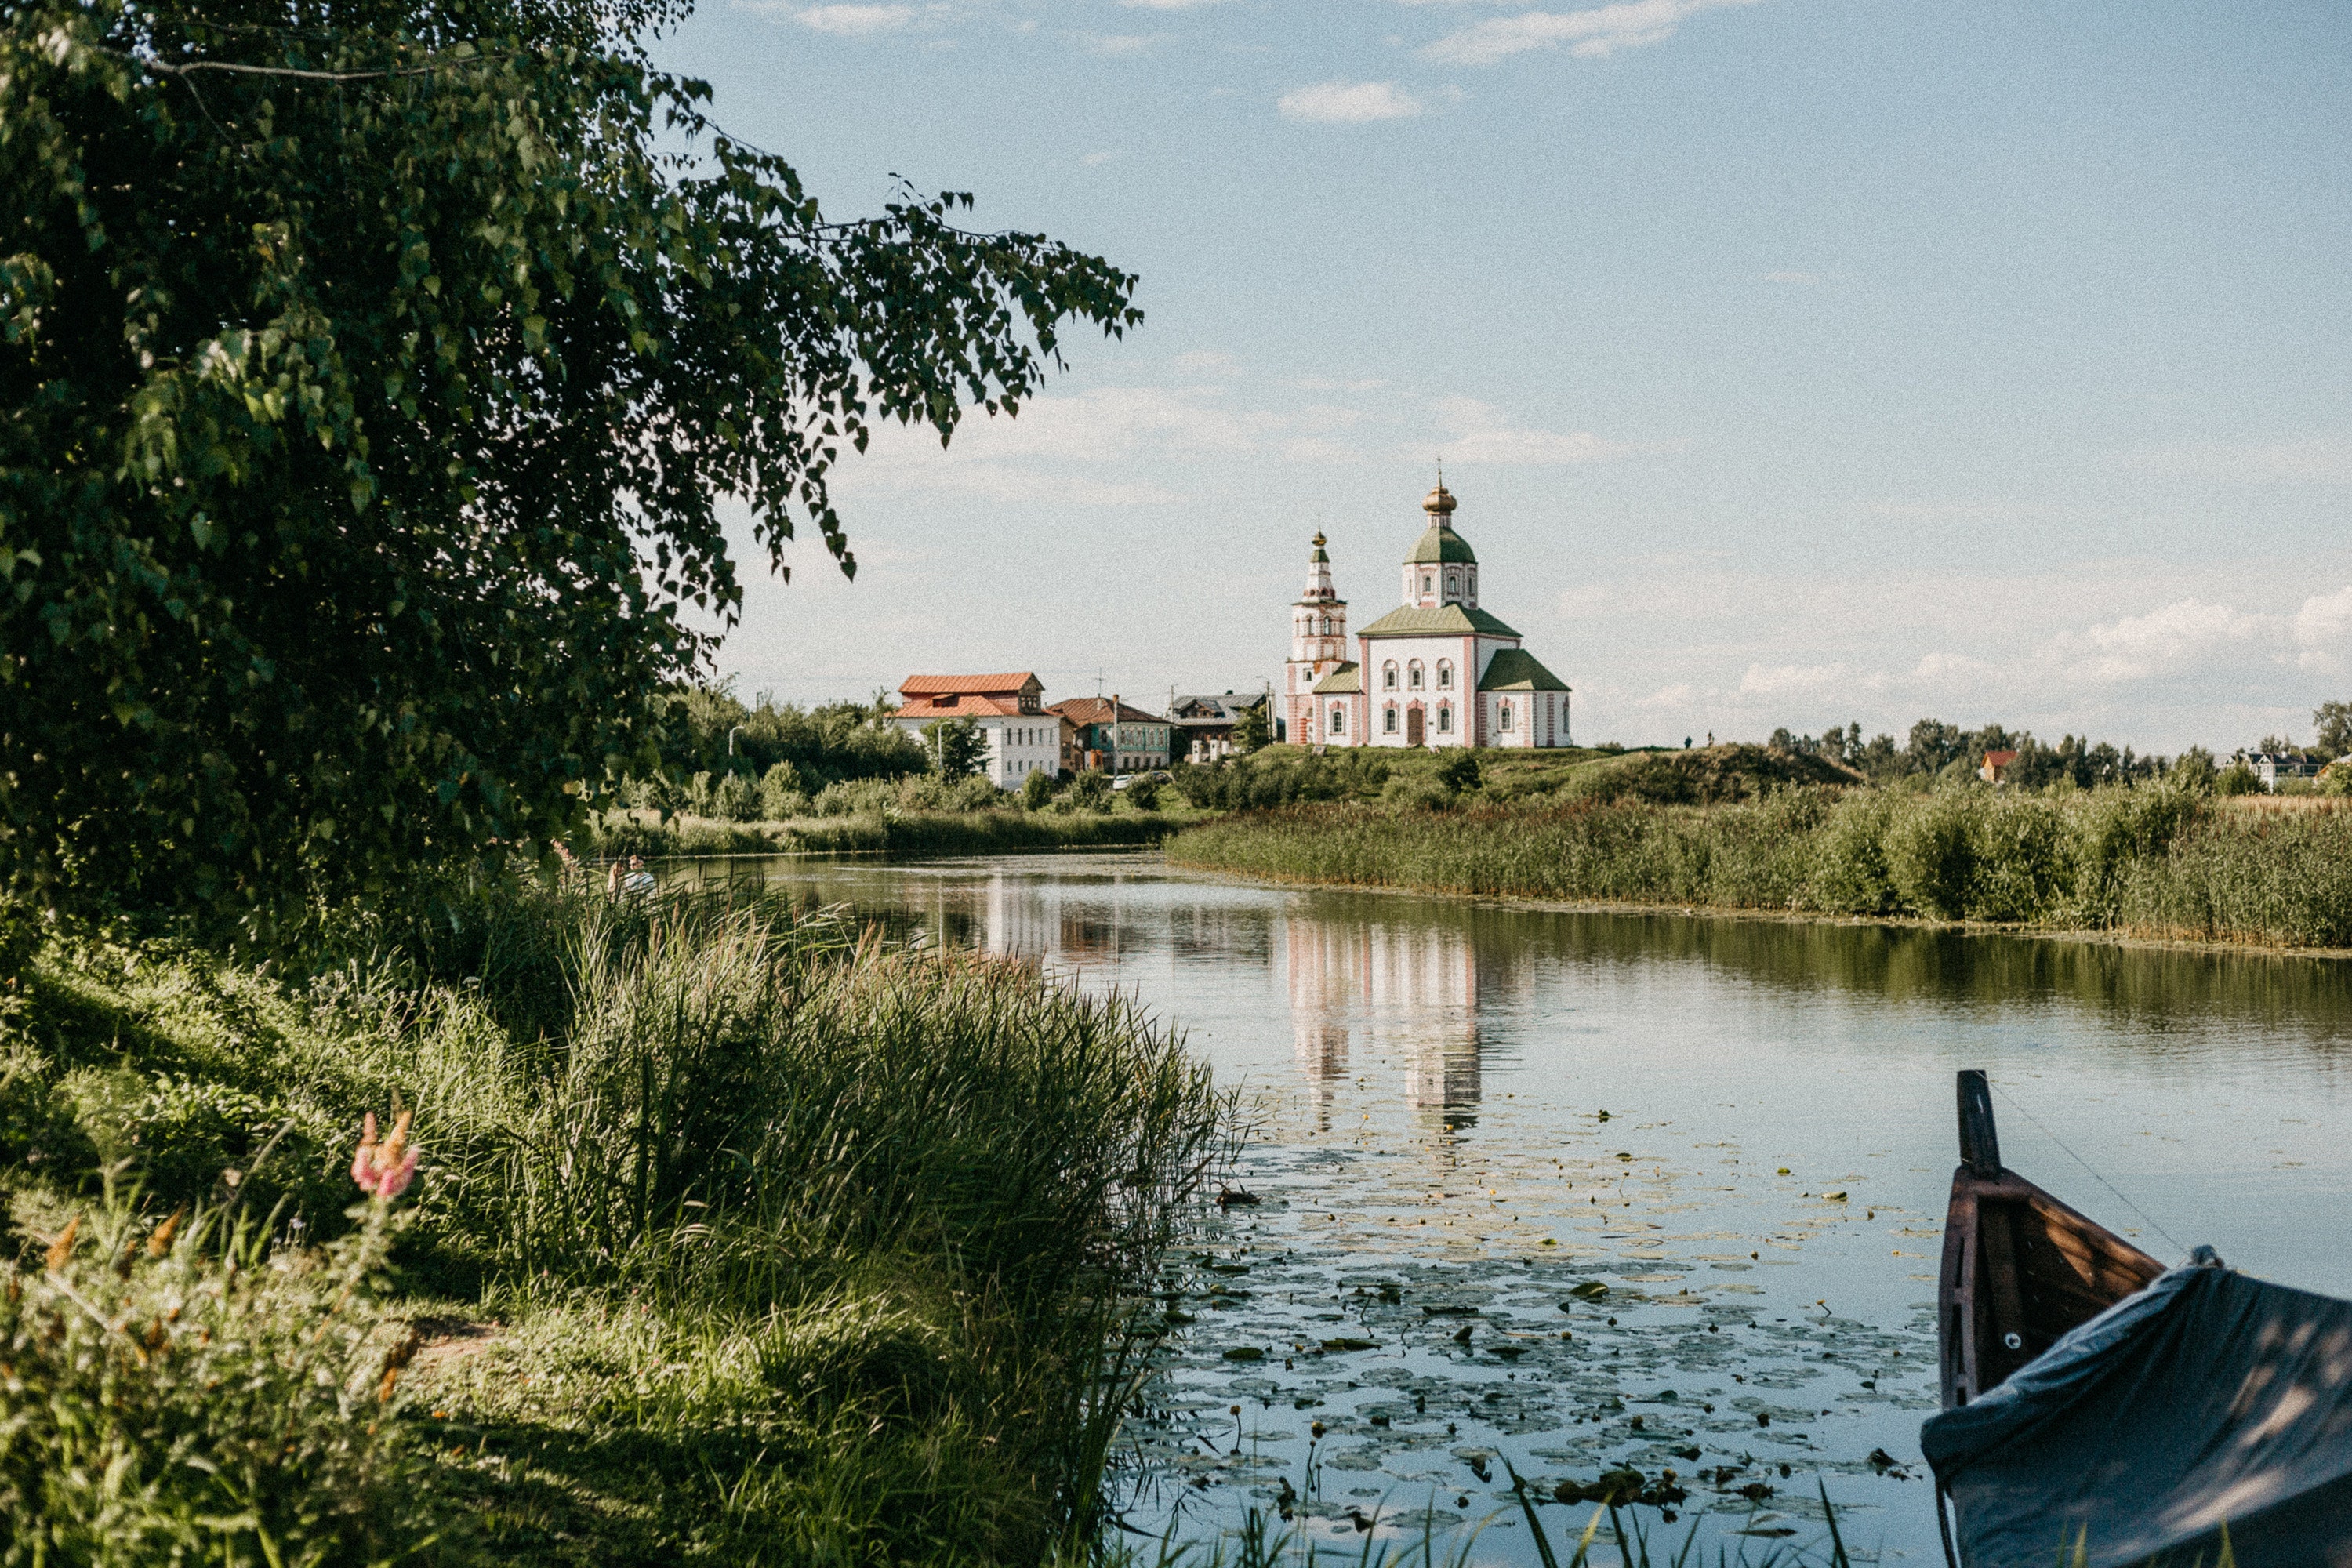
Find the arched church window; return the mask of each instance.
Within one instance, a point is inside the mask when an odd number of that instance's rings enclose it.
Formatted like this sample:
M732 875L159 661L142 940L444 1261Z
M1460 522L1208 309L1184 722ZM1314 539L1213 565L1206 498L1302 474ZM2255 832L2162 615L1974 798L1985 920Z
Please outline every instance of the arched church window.
M1418 659L1409 662L1407 673L1408 689L1417 690L1423 689L1424 681L1424 674L1423 668Z
M1432 591L1433 578L1428 574L1423 574L1422 580L1422 592L1425 595Z
M1440 733L1448 733L1452 731L1453 710L1450 705L1441 705L1437 713L1437 729Z
M1453 685L1453 668L1450 661L1441 660L1437 667L1436 683L1439 689L1450 689Z
M1460 591L1460 580L1458 575L1448 574L1446 591L1449 595L1458 595Z
M1383 728L1385 732L1392 734L1398 732L1399 723L1398 709L1392 704L1384 709Z
M1514 712L1512 703L1506 701L1499 705L1498 715L1498 729L1504 731L1511 731L1514 727Z
M1345 710L1343 707L1334 706L1330 711L1328 732L1333 735L1345 734Z
M1385 689L1395 690L1398 685L1398 668L1395 663L1391 660L1383 667L1383 685Z

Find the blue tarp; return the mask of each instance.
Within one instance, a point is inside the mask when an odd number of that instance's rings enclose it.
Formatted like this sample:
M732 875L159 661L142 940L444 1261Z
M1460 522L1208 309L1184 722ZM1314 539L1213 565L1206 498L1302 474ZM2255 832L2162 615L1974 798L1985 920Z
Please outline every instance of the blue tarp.
M2214 1568L2224 1525L2239 1568L2352 1568L2352 1302L2257 1281L2208 1261L2176 1268L2060 1340L2049 1351L1969 1405L1937 1415L1923 1426L1922 1448L1953 1502L1965 1568L2042 1568L2074 1561L2081 1539L2089 1568L2118 1568L2153 1559Z

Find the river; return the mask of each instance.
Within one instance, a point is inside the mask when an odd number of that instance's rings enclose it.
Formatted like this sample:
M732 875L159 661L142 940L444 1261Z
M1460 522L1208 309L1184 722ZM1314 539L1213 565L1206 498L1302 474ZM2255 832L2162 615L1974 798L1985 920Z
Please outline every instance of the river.
M909 923L928 941L1028 956L1085 987L1120 987L1169 1020L1258 1118L1235 1180L1261 1202L1224 1211L1193 1253L1201 1288L1170 1307L1173 1332L1119 1447L1120 1496L1131 1528L1206 1543L1257 1510L1276 1527L1356 1555L1367 1534L1402 1549L1437 1531L1440 1561L1534 1564L1539 1554L1508 1488L1512 1469L1541 1492L1625 1465L1688 1491L1675 1506L1632 1510L1654 1541L1824 1561L1822 1488L1857 1561L1940 1562L1917 1426L1935 1407L1934 1278L1955 1148L1954 1070L1990 1072L2006 1163L2168 1261L2202 1241L2252 1275L2352 1296L2352 1235L2342 1221L2352 1166L2352 970L2335 961L1721 916L1561 911L1442 898L1260 886L1171 870L1154 855L1098 855L888 864L800 860L728 863L728 871ZM1563 1561L1593 1509L1548 1503L1540 1516Z

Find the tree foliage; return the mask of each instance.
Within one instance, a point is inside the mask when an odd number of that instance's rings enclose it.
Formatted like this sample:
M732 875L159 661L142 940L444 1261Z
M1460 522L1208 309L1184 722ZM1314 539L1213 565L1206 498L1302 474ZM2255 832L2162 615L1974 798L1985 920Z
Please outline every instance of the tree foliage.
M741 496L773 570L799 521L855 569L827 486L835 464L883 422L922 422L946 440L968 408L1013 413L1055 362L1065 324L1131 325L1133 277L1036 235L966 233L952 221L970 197L903 195L873 219L829 223L785 163L725 135L706 115L707 87L655 71L631 40L667 17L659 2L595 7L581 0L325 0L291 10L232 0L193 17L107 0L36 0L0 16L0 858L20 900L205 909L260 921L296 896L365 889L425 861L492 855L559 831L621 771L651 762L657 695L695 674L741 597L715 505Z
M950 781L980 773L984 764L987 752L987 740L975 721L966 718L935 720L923 727L920 740L937 774Z

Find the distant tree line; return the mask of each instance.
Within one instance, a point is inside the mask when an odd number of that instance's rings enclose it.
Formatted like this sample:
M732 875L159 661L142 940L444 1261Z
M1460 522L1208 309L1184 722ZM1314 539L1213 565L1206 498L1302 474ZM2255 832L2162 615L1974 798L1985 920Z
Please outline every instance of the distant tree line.
M2015 751L2018 757L2002 771L2005 780L2025 787L2044 787L2068 781L2081 787L2159 777L2184 760L2196 766L2193 757L2173 760L2069 734L2054 745L2040 741L2029 731L2011 731L1998 722L1971 730L1930 718L1914 723L1904 742L1884 732L1864 742L1859 723L1831 727L1820 736L1795 734L1784 727L1774 731L1769 744L1785 751L1824 757L1857 770L1876 784L1890 784L1907 778L1944 779L1974 774L1989 752ZM2192 748L2210 773L2210 756Z

